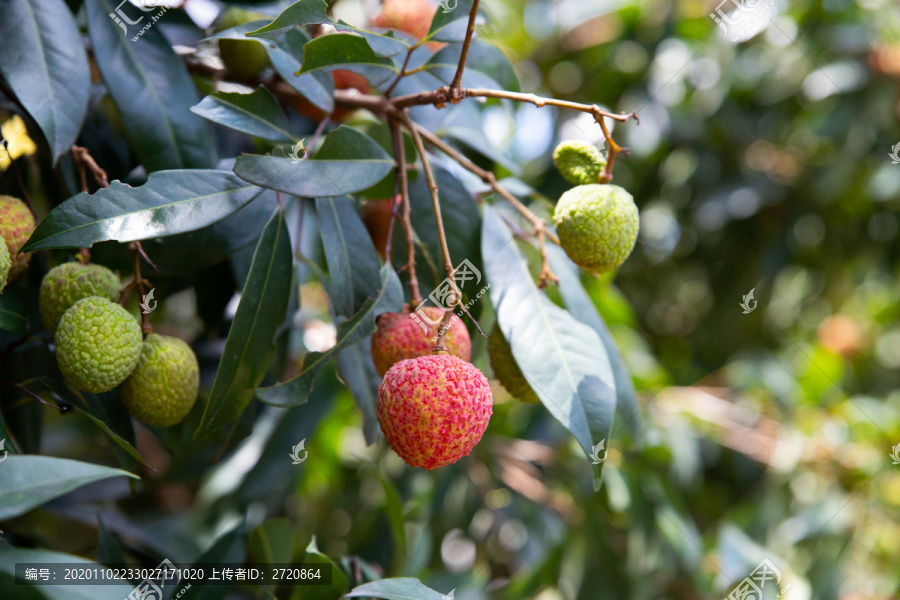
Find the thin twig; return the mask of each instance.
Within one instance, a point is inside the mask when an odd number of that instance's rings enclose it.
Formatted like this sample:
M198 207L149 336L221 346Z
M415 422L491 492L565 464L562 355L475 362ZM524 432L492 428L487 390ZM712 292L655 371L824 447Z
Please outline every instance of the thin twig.
M480 4L479 0L474 0L473 4L470 11L466 35L462 48L457 70L450 86L451 99L451 103L458 103L463 97L457 98L457 93L460 89L463 75L471 42L475 31L475 25Z
M144 298L146 297L145 286L151 283L141 276L141 266L140 262L142 257L154 268L156 268L143 251L140 242L135 241L128 244L132 255L133 279L121 289L118 303L124 306L131 294L131 293L136 286L139 294ZM153 331L149 321L149 314L141 310L141 326L142 332L145 336Z
M50 403L35 393L29 390L23 385L18 383L0 382L0 385L3 385L16 388L41 404L58 410L62 414L68 414L71 410L71 406L67 403L64 402L55 404Z
M77 163L82 179L82 191L88 191L86 180L84 173L85 168L90 170L95 180L100 187L105 188L109 188L109 183L107 174L95 161L86 148L75 145L72 145L71 152Z
M390 98L392 92L402 79L408 74L407 69L412 55L414 51L418 46L414 46L409 48L403 64L400 71L395 79L385 91L383 95L387 98Z
M319 124L314 132L309 144L308 143L304 149L304 153L303 158L304 160L309 157L309 153L311 148L316 144L318 140L322 135L330 120L330 116L325 116Z
M391 129L394 142L395 156L398 163L399 183L402 208L402 214L401 218L404 228L408 254L406 267L410 292L410 309L414 310L422 304L423 300L421 296L416 270L414 233L411 222L411 204L409 192L405 147L400 122L396 120L391 120ZM392 222L394 217L392 213Z

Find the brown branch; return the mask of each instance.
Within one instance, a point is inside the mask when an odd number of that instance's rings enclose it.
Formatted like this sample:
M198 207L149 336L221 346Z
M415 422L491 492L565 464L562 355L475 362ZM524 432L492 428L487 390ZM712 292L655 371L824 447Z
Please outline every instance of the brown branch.
M413 231L411 220L411 205L409 193L405 147L399 120L392 119L390 122L398 173L398 181L403 213L401 218L405 231L408 256L406 267L411 298L410 309L414 310L422 304L423 300L421 295L416 272L415 261L415 247ZM394 214L392 210L391 228L393 228ZM386 249L386 257L389 257L389 249Z
M470 11L466 35L462 48L457 70L450 86L451 102L455 104L462 100L463 96L456 97L460 90L463 74L466 64L468 53L475 30L475 25L480 2L479 0L474 0L473 4Z
M450 327L450 323L455 316L453 310L446 310L444 314L438 329L438 335L437 340L433 349L433 354L449 354L448 349L444 346L446 334Z
M383 95L387 98L390 98L392 92L402 79L408 74L407 69L412 55L414 51L418 46L413 46L409 48L403 64L400 71L395 79L385 91Z
M109 188L109 183L107 174L95 161L86 148L75 145L72 145L71 152L78 167L81 179L82 191L86 192L88 191L85 172L86 169L90 170L95 180L100 187L105 188Z
M132 254L133 279L121 289L118 304L124 306L136 286L139 294L144 298L146 296L145 291L145 286L151 283L142 277L140 262L142 258L157 271L156 267L150 260L142 248L139 241L129 242L129 249ZM144 337L152 331L152 327L149 322L149 315L141 310L141 327Z

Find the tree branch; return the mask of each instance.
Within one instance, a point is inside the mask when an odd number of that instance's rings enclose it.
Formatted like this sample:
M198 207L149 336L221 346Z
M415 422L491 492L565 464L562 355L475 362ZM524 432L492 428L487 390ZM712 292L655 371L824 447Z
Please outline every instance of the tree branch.
M408 276L408 284L411 296L410 309L415 310L423 303L418 283L415 265L415 246L411 218L411 208L408 184L408 177L404 142L400 122L391 118L390 123L394 146L399 182L401 200L403 213L401 218L404 226L408 255L406 268ZM394 211L392 211L391 224L393 229ZM389 257L389 248L385 254Z
M451 100L452 103L458 103L463 97L456 98L457 92L459 92L461 87L461 82L467 59L468 53L475 30L475 25L480 2L479 0L474 0L472 7L470 11L466 35L462 48L457 70L450 86Z

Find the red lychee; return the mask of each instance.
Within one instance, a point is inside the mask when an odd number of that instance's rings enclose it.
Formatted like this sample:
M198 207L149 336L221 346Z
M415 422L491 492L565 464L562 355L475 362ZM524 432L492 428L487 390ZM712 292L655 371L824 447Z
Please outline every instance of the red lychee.
M430 470L451 464L468 455L481 438L488 425L492 412L492 396L488 380L475 366L456 357L444 354L434 354L398 362L388 371L379 387L377 405L377 417L388 444L408 465Z
M430 354L433 350L444 311L437 307L422 307L423 316L418 316L405 306L404 311L396 313L385 313L378 319L376 332L372 337L372 355L378 373L383 376L392 366L400 361ZM471 340L467 329L459 318L453 317L446 333L444 345L450 355L469 361L471 354ZM428 330L423 332L423 324Z
M437 11L435 4L426 0L384 0L382 12L374 18L372 24L376 27L380 27L399 30L407 33L420 40L426 36L430 30L432 21ZM428 42L428 47L435 52L446 44L439 42Z

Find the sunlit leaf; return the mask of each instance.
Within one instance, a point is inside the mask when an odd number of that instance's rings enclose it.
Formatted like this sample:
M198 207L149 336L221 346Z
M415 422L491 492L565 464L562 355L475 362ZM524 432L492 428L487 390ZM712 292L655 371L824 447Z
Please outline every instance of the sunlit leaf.
M190 109L191 111L211 121L241 132L278 142L296 142L296 136L292 133L290 124L277 100L265 86L261 86L249 94L218 92L205 98L198 104Z

